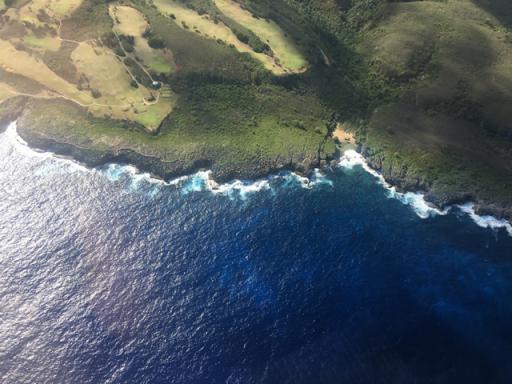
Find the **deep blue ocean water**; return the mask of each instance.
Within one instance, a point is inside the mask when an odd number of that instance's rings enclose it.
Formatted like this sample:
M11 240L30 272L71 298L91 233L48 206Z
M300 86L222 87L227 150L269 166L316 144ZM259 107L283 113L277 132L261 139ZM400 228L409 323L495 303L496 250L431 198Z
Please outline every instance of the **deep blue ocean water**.
M387 196L386 189L360 167L332 169L306 187L299 178L285 174L243 189L231 188L212 194L201 177L191 177L166 185L125 167L112 165L94 171L48 154L36 154L5 133L0 136L0 383L7 383L441 383L512 383L512 239L505 229L483 229L456 208L449 214L421 219L411 207Z

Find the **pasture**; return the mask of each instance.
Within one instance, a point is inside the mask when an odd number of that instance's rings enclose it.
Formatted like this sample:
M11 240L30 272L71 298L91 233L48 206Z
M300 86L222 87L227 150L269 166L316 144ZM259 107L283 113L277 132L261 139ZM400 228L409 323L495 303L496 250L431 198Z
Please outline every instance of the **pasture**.
M283 67L290 72L298 73L307 69L307 62L293 41L274 21L257 17L248 11L244 9L236 2L232 0L214 0L216 5L225 15L239 23L253 32L264 42L268 44Z

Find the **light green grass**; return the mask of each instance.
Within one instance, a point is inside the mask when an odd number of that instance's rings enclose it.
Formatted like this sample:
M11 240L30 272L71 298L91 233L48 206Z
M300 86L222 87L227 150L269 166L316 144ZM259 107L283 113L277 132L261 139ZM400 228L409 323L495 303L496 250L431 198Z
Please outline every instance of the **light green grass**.
M23 39L24 43L28 45L29 47L38 49L51 51L55 52L59 50L61 43L57 38L47 36L40 38L32 34L30 34Z
M217 7L228 17L236 21L256 34L261 40L269 45L283 66L293 72L297 72L303 70L307 67L307 62L291 38L273 21L257 18L248 11L241 8L239 4L231 0L214 0Z
M240 41L232 30L228 26L221 22L215 23L213 19L207 15L200 15L195 11L174 0L154 0L154 3L161 13L168 16L175 16L171 19L181 28L196 33L205 38L215 40L221 40L226 44L232 46L238 51L242 53L247 53L260 62L269 70L278 75L286 74L286 70L281 67L273 58L265 54L256 52L248 45Z
M171 67L167 61L162 58L157 57L148 61L144 61L145 64L153 71L157 73L171 73L173 72L173 68Z

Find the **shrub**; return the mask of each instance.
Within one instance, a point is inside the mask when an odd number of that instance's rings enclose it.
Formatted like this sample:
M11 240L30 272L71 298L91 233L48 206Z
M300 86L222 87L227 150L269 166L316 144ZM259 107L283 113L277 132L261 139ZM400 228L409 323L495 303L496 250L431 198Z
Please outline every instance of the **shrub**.
M99 90L93 89L91 89L91 94L93 98L97 99L101 97L102 95L102 94Z
M153 37L151 37L148 41L149 46L152 48L157 49L161 49L165 48L165 44L164 41L159 38Z
M248 44L250 39L249 36L242 32L235 30L234 32L238 40L245 44Z

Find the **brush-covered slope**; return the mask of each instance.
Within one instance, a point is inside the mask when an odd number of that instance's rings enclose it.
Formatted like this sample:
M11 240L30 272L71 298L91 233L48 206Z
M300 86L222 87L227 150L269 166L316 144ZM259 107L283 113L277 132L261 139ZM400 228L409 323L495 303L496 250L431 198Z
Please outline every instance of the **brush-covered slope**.
M337 122L355 133L370 161L390 180L404 187L428 191L430 199L441 204L470 199L478 201L487 210L497 215L512 216L512 120L508 111L512 101L511 7L507 0L386 1L382 0L140 0L111 1L91 0L11 0L2 2L0 34L0 110L3 116L18 117L20 134L37 145L47 145L93 163L116 159L134 162L164 176L188 172L200 166L211 166L219 177L255 177L284 167L306 171L335 157L335 147L330 135Z

